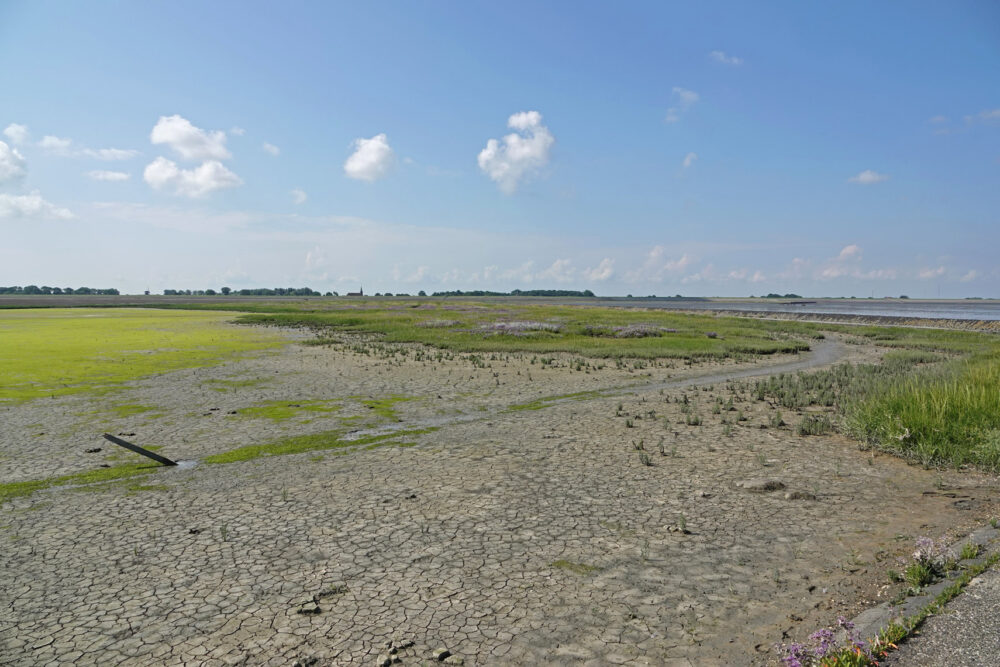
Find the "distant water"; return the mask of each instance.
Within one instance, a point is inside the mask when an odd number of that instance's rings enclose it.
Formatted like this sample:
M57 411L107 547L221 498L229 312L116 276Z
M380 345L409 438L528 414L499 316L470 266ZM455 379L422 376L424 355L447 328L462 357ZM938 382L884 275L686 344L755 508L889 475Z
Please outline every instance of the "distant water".
M608 305L685 310L735 310L753 312L774 312L778 313L852 315L875 317L885 316L911 318L978 320L1000 320L1000 301L944 301L870 300L866 299L848 300L829 300L819 299L812 303L792 304L785 299L765 302L713 300L619 299L598 299Z

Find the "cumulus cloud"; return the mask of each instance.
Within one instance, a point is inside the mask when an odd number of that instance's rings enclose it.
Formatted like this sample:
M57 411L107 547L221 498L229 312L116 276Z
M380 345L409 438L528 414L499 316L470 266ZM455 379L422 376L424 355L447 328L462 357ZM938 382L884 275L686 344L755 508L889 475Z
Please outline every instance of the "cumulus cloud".
M44 150L53 154L65 157L83 157L106 161L117 161L129 159L139 155L139 151L131 149L108 148L94 149L83 147L74 147L74 142L68 138L63 138L47 134L38 144Z
M244 128L237 126L233 126L229 131L229 133L235 136L244 136L246 132Z
M195 126L189 121L179 115L161 116L151 132L150 139L153 144L166 144L181 157L188 160L221 160L230 158L231 154L226 147L226 134L222 131L214 131L208 132Z
M606 281L614 275L614 260L605 257L596 267L586 269L583 273L586 279L592 281Z
M693 165L698 158L697 154L693 152L689 152L684 158L683 163L683 169L687 169Z
M739 57L727 55L724 51L716 50L710 52L709 57L715 61L727 65L738 66L743 64L743 60Z
M60 155L68 155L72 142L70 139L57 137L52 135L45 135L38 145L44 150Z
M277 156L281 153L279 147L265 141L262 145L262 149L266 152L273 156Z
M295 205L299 205L305 202L308 198L307 193L301 189L297 188L291 191L292 200Z
M17 149L10 146L5 142L0 141L0 184L23 178L27 172L26 162L24 158Z
M28 128L24 125L12 123L4 129L3 134L10 140L12 144L19 145L26 143L28 141L29 135Z
M996 122L1000 121L1000 108L995 109L983 110L977 114L964 116L964 119L967 124L971 124L977 121L985 123Z
M844 277L858 279L895 279L899 273L892 268L863 270L861 266L862 250L858 245L852 244L845 247L834 257L824 262L814 271L813 276L816 280L826 281ZM795 259L795 262L799 262L799 268L807 267L807 261Z
M970 270L963 276L960 279L961 282L970 282L976 279L979 273L975 270Z
M139 151L131 149L105 148L101 149L94 149L84 148L79 151L80 155L104 161L117 161L129 159L139 155Z
M35 191L27 195L17 195L0 194L0 219L70 219L74 217L68 209L55 206L42 198L39 192Z
M850 244L843 248L838 255L838 259L845 260L855 257L860 257L861 251L861 247L855 244Z
M575 269L571 266L572 262L568 259L557 259L547 268L537 273L535 278L539 280L546 280L564 283L573 280L575 273Z
M543 168L548 163L550 150L555 140L548 128L542 124L542 115L536 111L514 113L508 120L508 127L516 131L504 136L501 140L489 139L486 146L479 154L477 159L480 169L507 194L512 194L523 179Z
M926 268L919 271L918 276L921 279L931 279L943 276L946 270L944 266L940 266L935 268Z
M694 260L687 253L683 253L680 258L666 258L666 249L661 245L655 245L647 254L642 264L636 268L626 272L625 277L627 281L631 283L655 281L663 280L667 274L676 274L685 270Z
M372 182L385 176L395 161L395 155L388 142L386 134L380 133L369 139L359 138L354 141L353 145L354 151L345 162L343 167L346 175L353 179Z
M890 176L871 170L864 170L858 174L849 178L849 182L861 185L873 185L888 180Z
M130 179L130 174L125 172L98 170L90 171L85 174L93 180L101 181L116 182L124 181Z
M159 156L144 169L144 180L155 189L172 189L175 194L195 198L203 197L215 191L242 185L243 181L234 173L217 161L211 160L205 162L195 169L181 169L175 162Z
M667 113L665 118L665 122L672 123L679 121L682 114L688 110L696 103L700 100L700 95L696 92L675 86L672 90L674 101L674 106L668 108Z

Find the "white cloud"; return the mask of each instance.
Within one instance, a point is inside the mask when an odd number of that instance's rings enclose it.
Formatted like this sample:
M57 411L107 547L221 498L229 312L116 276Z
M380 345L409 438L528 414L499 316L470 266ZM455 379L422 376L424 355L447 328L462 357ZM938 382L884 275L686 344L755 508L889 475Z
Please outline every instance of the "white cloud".
M542 115L536 111L514 113L508 120L508 127L517 131L504 136L501 141L489 139L486 146L479 154L477 159L480 169L494 181L504 193L511 194L516 190L521 180L543 168L549 162L549 153L555 140L547 127L542 124Z
M606 281L614 275L614 260L607 258L603 258L597 267L586 269L583 273L586 279L592 281Z
M13 144L18 145L24 144L28 141L29 135L28 128L24 125L12 123L4 129L3 133Z
M941 115L937 115L930 118L929 121L930 123L937 124L947 123L948 121L947 116Z
M386 134L380 133L369 139L359 138L354 141L353 145L354 151L345 162L343 167L346 175L353 179L372 182L386 175L395 160L395 155L388 142Z
M864 280L879 279L895 279L899 273L892 268L863 270L859 265L862 258L862 249L856 243L843 247L837 256L826 261L813 272L814 279L825 281L845 277ZM805 268L809 264L803 260L793 260L798 263L797 269Z
M855 257L860 257L861 251L861 247L855 244L851 244L844 247L840 252L837 259L846 260Z
M231 153L225 148L226 134L222 131L207 132L195 126L179 115L168 116L161 116L151 132L150 139L153 144L166 144L184 159L193 160L218 160L231 158Z
M16 148L11 147L6 143L0 140L0 184L25 177L27 171L25 159Z
M674 106L668 108L665 122L671 123L679 121L681 114L689 109L700 100L700 95L696 92L675 86L671 91L676 101Z
M403 278L403 282L410 284L421 282L426 279L429 273L429 267L421 265L411 274Z
M144 180L155 189L173 189L175 194L195 198L203 197L217 190L239 186L244 182L235 174L219 162L213 160L207 161L195 169L181 169L172 161L159 156L144 169Z
M738 66L743 64L743 60L739 57L727 55L724 51L716 50L710 52L709 57L715 61L724 64Z
M113 148L93 149L85 148L79 151L80 155L106 161L117 161L129 159L139 155L139 151L131 149L121 149Z
M693 152L689 152L684 158L683 163L683 169L687 169L693 165L698 158L697 154Z
M102 181L116 182L128 180L131 174L124 172L97 170L93 171L89 171L86 175L93 180Z
M538 280L546 280L564 283L573 280L575 274L575 270L571 265L572 263L570 259L556 259L551 266L537 273L535 277Z
M262 149L266 152L273 156L278 156L280 153L280 149L276 146L265 141L262 145Z
M852 183L863 185L873 185L890 179L888 175L879 173L872 170L864 170L858 174L849 178L848 181Z
M918 276L921 279L931 279L943 276L946 270L944 266L940 266L936 268L926 268L919 271Z
M970 270L963 276L960 279L961 282L970 282L976 279L979 273L975 270Z
M986 123L1000 121L1000 108L997 109L985 110L978 113L978 114L965 116L964 119L967 124L971 124L978 120Z
M62 138L51 135L45 135L38 145L44 150L61 155L67 155L72 142L70 139Z
M307 193L301 189L298 188L291 190L292 200L294 204L299 205L305 202L308 198Z
M38 192L35 191L27 195L20 196L5 194L0 194L0 219L14 219L18 218L41 219L70 219L74 217L68 209L58 207L43 199Z
M244 136L246 132L244 128L237 126L233 126L229 131L229 133L235 136Z
M695 260L684 252L679 259L665 259L666 251L662 245L655 245L647 254L645 259L641 265L635 269L626 272L625 278L628 283L636 283L657 282L663 280L666 274L675 274L683 271Z
M320 247L316 245L306 253L305 262L306 270L311 272L324 267L327 263L326 255Z
M132 158L140 154L138 150L128 149L110 148L94 149L83 147L74 149L72 139L62 138L51 135L47 135L37 144L45 151L65 157L84 157L107 161L118 161Z

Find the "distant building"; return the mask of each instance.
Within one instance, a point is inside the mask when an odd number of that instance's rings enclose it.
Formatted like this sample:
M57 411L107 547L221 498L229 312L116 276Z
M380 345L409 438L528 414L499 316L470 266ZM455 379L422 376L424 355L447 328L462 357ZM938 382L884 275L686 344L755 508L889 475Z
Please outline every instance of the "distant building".
M362 297L364 296L363 291L363 285L358 292L348 292L347 295L349 297Z

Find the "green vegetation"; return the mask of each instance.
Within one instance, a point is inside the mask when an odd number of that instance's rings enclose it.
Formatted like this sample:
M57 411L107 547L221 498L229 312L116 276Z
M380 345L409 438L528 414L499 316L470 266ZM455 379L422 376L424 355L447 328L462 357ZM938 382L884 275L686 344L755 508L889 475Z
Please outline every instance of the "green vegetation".
M820 664L826 666L856 665L860 666L879 665L875 658L886 657L890 651L896 649L901 642L918 630L926 619L941 612L947 603L956 598L973 579L1000 562L1000 555L994 554L985 561L966 570L952 584L941 591L933 601L913 616L905 619L901 622L894 622L882 631L879 636L871 641L872 659L848 650L827 657Z
M864 446L881 450L927 465L973 465L992 470L1000 469L1000 343L993 335L964 332L863 326L850 331L864 340L900 348L885 354L881 364L839 364L827 370L774 376L754 383L749 388L757 400L769 400L783 407L799 409L810 406L831 407L839 413L843 432L861 441ZM833 427L824 415L812 415L805 417L796 430L802 435L824 433Z
M328 400L306 400L302 401L270 401L257 405L239 409L237 413L240 416L261 419L268 419L275 422L281 422L306 414L311 414L315 415L326 414L340 410L341 406L338 401Z
M379 399L367 399L361 400L362 405L374 412L372 413L381 418L392 421L398 421L399 417L393 406L399 403L413 400L416 398L400 395L393 395ZM361 397L352 397L356 399Z
M666 312L566 306L465 303L371 303L360 301L347 304L341 302L311 303L315 310L298 310L294 304L256 305L257 314L240 316L239 323L310 327L329 341L331 332L377 335L385 343L421 343L441 349L462 352L497 352L572 353L593 358L718 358L809 350L809 340L822 337L815 324L683 314ZM619 337L613 333L634 324L660 328L659 336Z
M946 463L956 466L971 464L994 470L1000 468L1000 352L994 351L951 363L933 371L914 375L901 381L884 384L879 391L851 405L847 412L846 431L868 445L927 464Z
M526 411L540 410L560 402L568 400L585 400L599 396L601 392L595 391L585 391L567 394L542 397L530 402L521 404L515 404L508 407L507 411Z
M268 378L261 377L262 378L230 379L210 379L205 381L202 385L212 390L222 393L247 388L259 386L267 382Z
M563 559L552 562L551 567L569 571L579 575L589 575L601 570L600 567L580 563L576 563Z
M262 457L289 455L320 450L352 448L409 444L397 442L402 438L411 437L437 431L436 427L420 429L402 430L385 434L368 436L352 439L344 439L344 431L336 430L285 438L272 443L246 446L204 458L204 462L211 464L222 464L247 461Z
M284 341L269 332L250 329L224 329L223 323L231 318L229 314L214 312L177 312L161 310L88 308L84 309L28 309L0 311L0 401L19 401L84 392L102 393L114 390L123 383L156 373L215 364L242 354L279 345Z
M0 504L17 497L28 496L40 490L56 486L98 484L148 474L161 467L155 464L133 463L55 477L42 480L32 480L17 482L0 483Z

